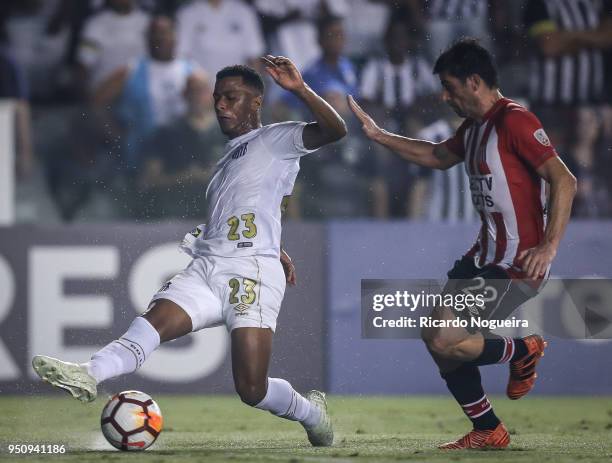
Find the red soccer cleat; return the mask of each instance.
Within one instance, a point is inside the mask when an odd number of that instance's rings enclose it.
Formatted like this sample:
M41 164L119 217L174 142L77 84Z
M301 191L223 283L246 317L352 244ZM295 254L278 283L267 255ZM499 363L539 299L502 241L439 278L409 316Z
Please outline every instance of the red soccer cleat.
M537 375L535 368L540 360L544 355L544 350L547 346L547 342L539 335L531 335L522 339L527 344L527 354L522 358L510 363L510 376L507 388L507 395L509 399L516 400L524 396L533 388Z
M480 430L474 429L464 436L456 441L443 444L439 446L439 449L446 450L479 449L502 449L507 447L510 442L510 436L505 426L501 422L494 430Z

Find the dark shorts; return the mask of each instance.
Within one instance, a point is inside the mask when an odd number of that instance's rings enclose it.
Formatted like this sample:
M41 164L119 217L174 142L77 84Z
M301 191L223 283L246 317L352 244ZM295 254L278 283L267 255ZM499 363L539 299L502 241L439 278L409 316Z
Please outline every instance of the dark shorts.
M480 295L485 304L481 307L474 306L464 308L460 310L456 308L451 309L457 316L470 322L474 319L487 320L504 320L509 317L514 310L537 294L536 290L520 280L512 279L504 269L495 265L489 265L479 268L475 265L473 258L464 256L456 262L452 269L447 273L448 279L443 291L444 294L471 294L475 296ZM487 328L480 328L470 323L466 329L471 333L480 332L489 332Z

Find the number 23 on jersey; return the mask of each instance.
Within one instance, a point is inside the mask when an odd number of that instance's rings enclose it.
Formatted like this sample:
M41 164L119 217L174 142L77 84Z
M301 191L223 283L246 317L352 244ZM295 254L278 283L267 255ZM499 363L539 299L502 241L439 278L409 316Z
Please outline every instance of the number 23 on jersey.
M255 213L245 213L240 216L240 218L233 216L227 220L227 224L229 225L230 229L227 236L229 240L233 241L240 240L240 233L244 238L251 239L255 237L257 233L257 228L255 224ZM239 234L238 230L241 223L241 219L244 224L244 228Z

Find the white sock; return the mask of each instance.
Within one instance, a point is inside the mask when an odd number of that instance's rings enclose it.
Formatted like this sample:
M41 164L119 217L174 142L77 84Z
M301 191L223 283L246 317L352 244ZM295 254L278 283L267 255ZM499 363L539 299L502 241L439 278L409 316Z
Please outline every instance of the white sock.
M155 328L143 317L136 317L125 334L118 339L110 343L93 355L90 361L84 364L89 374L96 379L97 383L124 374L133 372L140 368L146 359L160 344L160 337Z
M320 410L315 406L311 406L309 401L294 390L289 382L283 379L275 378L268 378L268 386L266 396L255 408L266 410L277 416L291 420L300 422L306 426L314 426L320 421Z

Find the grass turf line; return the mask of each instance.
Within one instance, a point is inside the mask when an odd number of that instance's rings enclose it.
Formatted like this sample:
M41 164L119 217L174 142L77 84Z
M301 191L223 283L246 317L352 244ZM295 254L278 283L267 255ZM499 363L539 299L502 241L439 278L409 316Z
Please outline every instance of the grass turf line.
M218 396L177 396L155 395L164 415L164 430L155 445L145 452L129 453L115 451L104 439L99 429L99 415L105 402L102 398L92 404L84 405L66 397L0 397L0 459L9 461L98 462L113 462L118 461L163 463L177 461L182 463L230 461L235 462L283 462L354 461L499 462L532 461L561 463L579 460L583 462L610 461L612 457L612 401L610 397L575 398L529 397L516 402L499 397L492 398L497 413L510 430L512 441L510 448L503 451L469 452L442 452L435 448L437 444L456 438L469 430L469 422L450 398L417 396L405 397L359 397L333 396L328 399L335 425L336 444L333 448L317 449L310 447L301 426L245 406L236 397ZM66 444L67 452L63 455L9 455L7 446L12 443L37 443Z

